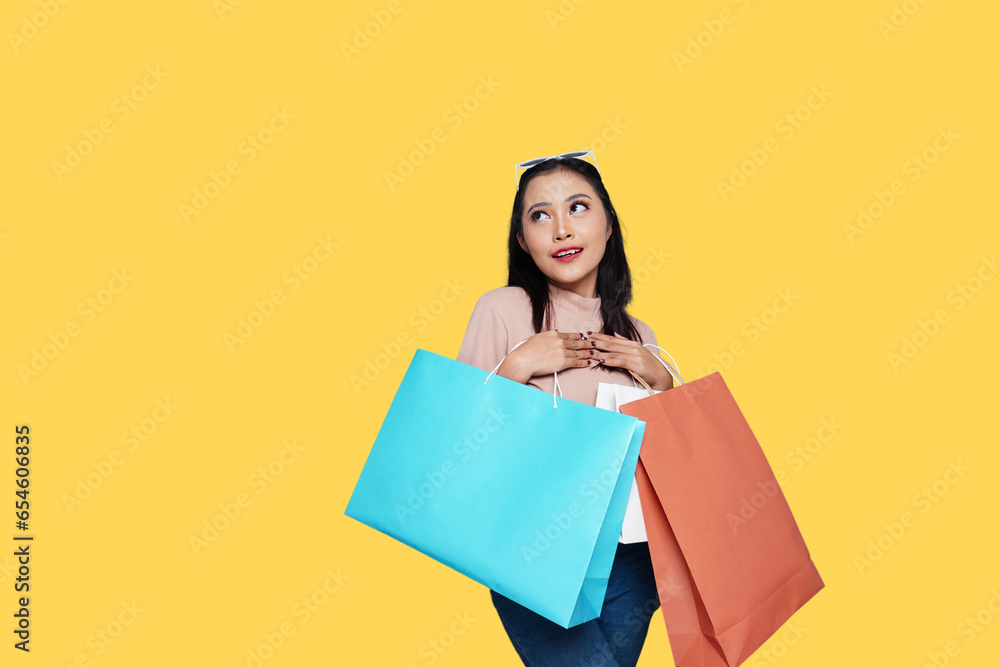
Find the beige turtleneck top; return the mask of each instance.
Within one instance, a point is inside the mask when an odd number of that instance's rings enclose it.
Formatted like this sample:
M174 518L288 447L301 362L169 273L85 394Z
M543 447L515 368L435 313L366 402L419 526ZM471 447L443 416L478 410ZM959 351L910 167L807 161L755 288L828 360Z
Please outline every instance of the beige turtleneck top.
M456 360L491 372L515 345L535 334L530 299L521 287L501 287L482 294L474 309ZM550 284L549 288L550 300L553 307L553 328L559 331L573 333L590 331L601 332L603 327L599 298L586 298ZM570 368L558 373L559 385L566 398L593 406L596 400L598 383L602 382L635 386L631 375L624 371L611 372L596 366L578 368ZM656 344L656 339L651 329L638 319L630 317L644 343ZM553 375L531 377L527 384L551 393L553 389Z

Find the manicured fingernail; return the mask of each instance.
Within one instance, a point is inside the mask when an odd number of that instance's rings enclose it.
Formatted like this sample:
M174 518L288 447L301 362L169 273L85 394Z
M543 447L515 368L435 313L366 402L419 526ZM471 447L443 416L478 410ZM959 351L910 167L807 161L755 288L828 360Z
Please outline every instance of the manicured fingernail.
M596 347L596 341L591 341L592 343L592 347Z
M599 363L604 365L605 361L604 359L600 359Z
M591 365L592 361L593 360L587 359L586 361L588 366Z
M595 333L592 331L587 331L586 333L589 335Z
M586 337L585 335L581 333L580 335L580 339L585 341Z
M591 356L595 354L595 350L592 349L589 351Z

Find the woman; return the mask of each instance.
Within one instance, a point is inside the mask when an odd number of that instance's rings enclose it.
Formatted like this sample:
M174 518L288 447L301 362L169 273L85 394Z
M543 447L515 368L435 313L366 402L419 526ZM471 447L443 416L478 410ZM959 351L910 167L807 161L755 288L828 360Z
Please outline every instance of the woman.
M490 371L502 360L497 374L551 392L556 371L564 397L594 406L599 382L633 385L630 370L658 391L672 387L672 380L661 361L642 344L657 342L650 328L624 311L631 298L631 282L619 220L596 167L576 157L557 156L534 161L521 177L513 205L508 243L509 259L508 285L486 293L477 301L457 360ZM525 665L532 667L627 667L636 665L651 617L659 605L647 543L619 543L600 617L567 630L491 590L492 599L510 639Z

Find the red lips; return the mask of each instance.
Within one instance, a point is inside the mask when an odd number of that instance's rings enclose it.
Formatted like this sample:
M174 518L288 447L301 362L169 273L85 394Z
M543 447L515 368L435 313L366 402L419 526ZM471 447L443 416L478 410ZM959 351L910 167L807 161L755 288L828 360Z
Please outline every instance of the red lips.
M563 262L569 261L575 258L581 254L583 250L583 248L579 246L567 246L559 249L552 254L553 259ZM568 251L577 251L559 258L558 255Z

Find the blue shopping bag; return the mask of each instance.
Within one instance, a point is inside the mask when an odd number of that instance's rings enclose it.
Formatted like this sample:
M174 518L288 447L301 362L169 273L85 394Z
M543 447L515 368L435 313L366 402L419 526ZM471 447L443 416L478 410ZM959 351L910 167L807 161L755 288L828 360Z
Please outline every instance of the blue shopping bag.
M566 628L596 618L600 614L639 453L645 423L635 418L552 396L536 389L424 350L417 350L392 402L344 513L414 548Z

